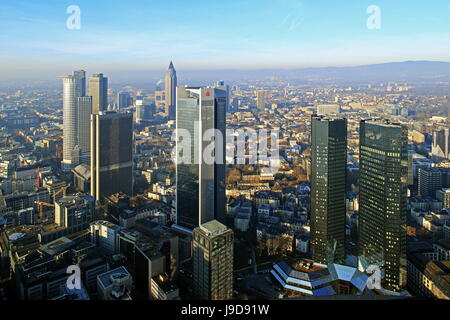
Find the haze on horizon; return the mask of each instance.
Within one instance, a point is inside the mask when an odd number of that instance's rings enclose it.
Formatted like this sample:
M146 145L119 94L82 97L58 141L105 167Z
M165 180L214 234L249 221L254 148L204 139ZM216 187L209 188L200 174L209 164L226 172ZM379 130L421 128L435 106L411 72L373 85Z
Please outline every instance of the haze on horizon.
M257 0L220 2L204 1L149 1L143 6L141 0L113 1L97 0L58 1L4 0L0 3L0 27L3 31L0 36L0 80L29 78L51 79L81 67L91 73L98 72L122 74L127 71L139 72L143 70L162 72L166 69L169 61L173 60L177 70L282 69L333 66L352 66L399 61L416 60L450 61L450 5L447 0L424 1L354 0L336 1ZM371 29L367 28L367 7L377 5L381 11L381 29ZM66 10L71 4L80 7L81 21L79 30L68 30L66 22L70 15Z

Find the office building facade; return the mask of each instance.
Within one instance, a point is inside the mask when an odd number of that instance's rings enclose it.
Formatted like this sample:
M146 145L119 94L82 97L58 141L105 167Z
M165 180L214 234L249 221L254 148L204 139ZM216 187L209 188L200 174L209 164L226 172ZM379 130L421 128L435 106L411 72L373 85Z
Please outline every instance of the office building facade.
M257 109L260 111L264 111L265 107L267 102L266 101L267 94L266 91L262 90L257 90L256 93L256 99Z
M358 241L360 257L369 264L380 264L384 274L381 284L385 289L398 292L403 290L406 283L406 221L407 199L407 170L408 154L407 150L408 132L407 127L386 121L362 120L360 124L360 188L359 201L360 207L358 220L359 226L359 237Z
M90 116L92 112L92 97L83 96L78 98L78 130L77 128L78 134L78 145L80 146L82 153L90 152Z
M133 149L133 117L132 113L101 112L98 114L91 114L91 195L97 200L103 201L103 198L119 192L123 192L131 196L133 195L133 161L132 157Z
M73 150L78 143L78 98L82 96L85 91L85 73L82 69L78 71L74 71L74 75L69 75L62 77L63 85L63 157L62 166L63 170L70 170L79 163L74 163L73 154Z
M108 106L108 78L104 77L105 76L101 73L95 74L89 79L89 94L92 98L92 113L97 114L101 111L106 111Z
M131 100L130 93L128 92L119 92L117 95L117 104L119 109L126 108L130 105Z
M193 287L194 293L198 298L206 300L228 300L232 299L233 289L233 248L234 238L233 231L228 228L216 220L212 220L194 229L193 234Z
M311 248L314 261L321 263L343 263L345 256L345 232L346 210L346 173L347 151L347 119L337 119L312 116L311 121L312 176L311 181Z
M214 87L177 87L177 98L176 117L177 121L176 154L177 198L177 225L191 230L203 223L215 219L223 222L225 217L225 144L223 140L225 136L225 117L227 98L227 91ZM218 137L212 142L203 142L204 133L210 129L217 129L223 137ZM204 161L203 156L206 146L210 147L212 143L215 160L212 164ZM190 140L187 147L182 135L182 131L189 132ZM186 159L186 152L189 153Z

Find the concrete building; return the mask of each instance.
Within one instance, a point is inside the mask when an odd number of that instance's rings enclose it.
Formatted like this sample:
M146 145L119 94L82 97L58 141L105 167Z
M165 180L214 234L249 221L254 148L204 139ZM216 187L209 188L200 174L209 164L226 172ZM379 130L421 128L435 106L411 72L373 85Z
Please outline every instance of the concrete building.
M122 229L122 227L107 221L99 220L91 223L90 228L91 242L95 244L98 247L104 250L109 254L116 254L120 252L119 241L119 233Z
M418 168L418 192L420 197L435 197L437 189L445 188L450 187L450 168L436 167L429 168Z
M139 291L140 295L148 299L152 298L151 279L162 274L167 274L170 280L172 280L178 268L179 262L179 249L178 245L179 241L178 236L174 234L171 230L160 226L145 219L136 222L135 229L131 230L121 230L119 236L119 240L120 252L127 257L128 261L131 261L134 271L133 276L135 280L136 290Z
M317 105L317 115L336 115L340 113L340 106L335 104L323 104L321 105Z
M424 255L419 252L409 254L408 259L408 287L414 295L430 298L450 300L450 261L431 261Z
M97 276L97 288L98 296L100 300L132 300L131 293L133 281L132 277L125 267L122 266L115 269L108 271Z
M55 223L58 225L67 229L69 233L73 233L81 231L87 228L94 217L94 212L95 208L94 199L90 196L85 195L81 197L75 196L65 196L58 200L55 204Z

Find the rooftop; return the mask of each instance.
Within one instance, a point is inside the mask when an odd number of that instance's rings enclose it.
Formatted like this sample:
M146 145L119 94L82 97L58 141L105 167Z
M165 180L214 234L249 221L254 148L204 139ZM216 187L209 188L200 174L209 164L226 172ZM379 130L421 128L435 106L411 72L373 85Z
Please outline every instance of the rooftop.
M201 224L199 228L209 236L214 236L225 232L229 229L227 227L218 221L217 220L213 220L206 223L202 224Z
M112 280L120 278L131 277L131 276L125 267L122 266L104 273L97 276L97 279L99 279L101 284L104 288L107 288L113 285L113 284Z

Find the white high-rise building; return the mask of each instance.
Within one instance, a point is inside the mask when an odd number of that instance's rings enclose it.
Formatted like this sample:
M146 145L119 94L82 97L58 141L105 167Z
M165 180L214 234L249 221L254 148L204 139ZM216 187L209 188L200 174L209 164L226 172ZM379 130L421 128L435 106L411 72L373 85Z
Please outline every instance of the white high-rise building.
M63 170L71 170L78 163L74 163L73 154L73 150L78 143L78 98L85 93L85 73L82 69L78 71L75 71L73 75L69 75L62 77L63 83L63 134L64 138L63 143L63 157L62 166Z

